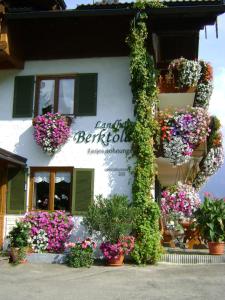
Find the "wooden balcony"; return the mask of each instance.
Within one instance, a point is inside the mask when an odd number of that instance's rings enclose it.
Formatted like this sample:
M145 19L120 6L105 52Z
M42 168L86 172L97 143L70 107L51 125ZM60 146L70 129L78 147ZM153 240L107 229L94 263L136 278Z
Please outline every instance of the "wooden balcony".
M186 108L188 106L193 106L194 102L196 87L184 88L180 88L176 87L174 81L167 77L167 74L163 73L165 74L160 75L158 83L159 95L159 110L168 110L173 111L176 109Z

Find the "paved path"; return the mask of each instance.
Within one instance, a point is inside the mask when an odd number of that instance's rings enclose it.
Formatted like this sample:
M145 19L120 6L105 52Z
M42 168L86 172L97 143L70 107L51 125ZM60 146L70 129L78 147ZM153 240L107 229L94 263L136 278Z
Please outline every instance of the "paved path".
M50 265L26 264L13 267L3 260L0 260L0 300L20 300L24 299L35 300L105 300L111 299L116 300L153 300L157 299L162 300L171 299L176 300L183 300L187 299L196 300L200 299L209 300L225 299L225 264L193 266L170 265L162 264L155 266L140 267L129 265L117 268L100 266L95 266L89 269L72 269L62 265Z

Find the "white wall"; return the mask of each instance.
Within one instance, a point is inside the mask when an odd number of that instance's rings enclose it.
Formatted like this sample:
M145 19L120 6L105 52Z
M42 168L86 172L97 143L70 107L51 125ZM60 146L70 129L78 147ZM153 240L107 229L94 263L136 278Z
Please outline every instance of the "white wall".
M72 133L83 130L93 133L99 133L100 129L94 129L97 121L108 122L113 122L120 119L124 121L128 118L133 119L133 113L132 96L129 84L130 79L129 70L129 59L125 57L118 58L105 58L83 59L63 60L41 61L32 61L25 64L24 70L20 71L0 71L0 147L25 157L28 159L28 166L71 166L77 168L95 168L95 180L94 191L95 195L100 194L107 196L110 194L117 193L125 194L131 197L131 179L128 170L121 174L117 171L107 171L106 169L112 169L121 168L127 169L129 164L125 154L89 154L87 149L130 149L129 143L117 143L104 146L99 143L87 144L76 144L72 137L63 147L60 152L51 157L42 152L42 150L34 141L33 136L32 119L12 119L13 96L14 90L14 77L20 75L45 75L80 73L98 73L97 114L95 117L77 117L72 124Z

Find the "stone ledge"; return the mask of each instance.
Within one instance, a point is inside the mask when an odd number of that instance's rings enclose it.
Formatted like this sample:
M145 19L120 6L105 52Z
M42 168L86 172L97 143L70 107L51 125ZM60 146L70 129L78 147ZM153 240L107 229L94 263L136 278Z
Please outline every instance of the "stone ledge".
M29 253L26 258L29 263L37 263L58 264L63 264L65 263L65 259L66 255L65 254L45 253Z

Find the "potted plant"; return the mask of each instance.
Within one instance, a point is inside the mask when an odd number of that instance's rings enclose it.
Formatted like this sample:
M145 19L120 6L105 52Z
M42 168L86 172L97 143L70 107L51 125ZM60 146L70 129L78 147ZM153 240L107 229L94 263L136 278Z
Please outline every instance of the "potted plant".
M87 228L90 233L96 232L100 233L101 238L105 241L101 244L100 248L102 251L104 256L107 260L109 264L114 265L122 265L123 261L124 254L128 254L132 251L134 244L134 238L129 236L132 229L133 219L133 210L131 206L128 201L128 197L121 195L114 195L108 198L104 198L100 194L97 198L95 203L91 204L85 217L83 223Z
M68 251L66 258L66 262L68 266L76 268L83 267L90 267L92 266L94 261L94 257L93 252L96 247L96 243L90 240L92 239L88 238L84 240L79 242L73 243L72 242L68 243L66 247Z
M26 223L22 221L17 221L16 224L9 233L8 237L10 242L10 261L15 264L17 264L25 261L26 253L26 248L27 248L29 244L30 232L30 228L31 230L30 224Z
M214 199L208 192L205 196L204 201L196 212L195 215L197 222L197 226L199 227L202 238L208 241L209 251L210 254L219 255L224 254L225 226L225 203L224 199Z

